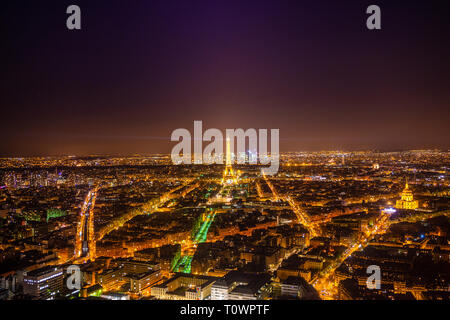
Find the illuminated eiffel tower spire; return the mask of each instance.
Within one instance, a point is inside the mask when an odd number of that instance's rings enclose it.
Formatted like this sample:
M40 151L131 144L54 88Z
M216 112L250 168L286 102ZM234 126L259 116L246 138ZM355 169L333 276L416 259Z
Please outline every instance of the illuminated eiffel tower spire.
M232 157L231 150L230 141L229 137L227 137L226 142L226 166L223 175L222 184L233 184L237 183L237 178L235 174L234 173L232 166Z
M226 166L229 167L227 166L231 167L231 151L230 140L228 136L226 139Z

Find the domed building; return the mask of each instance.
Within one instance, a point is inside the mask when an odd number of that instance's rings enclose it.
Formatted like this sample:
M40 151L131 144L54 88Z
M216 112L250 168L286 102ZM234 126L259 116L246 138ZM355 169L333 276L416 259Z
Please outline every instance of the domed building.
M397 200L396 203L395 207L398 209L407 209L414 210L418 208L418 201L414 200L412 191L409 188L408 182L407 181L405 187L401 195L401 199Z

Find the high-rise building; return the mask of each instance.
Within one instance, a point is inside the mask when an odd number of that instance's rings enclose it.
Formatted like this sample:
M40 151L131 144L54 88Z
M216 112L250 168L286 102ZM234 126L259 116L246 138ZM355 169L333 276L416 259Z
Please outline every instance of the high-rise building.
M63 269L58 267L52 266L47 266L42 268L41 268L27 272L24 276L23 285L23 290L24 294L39 298L41 300L49 300L55 297L55 295L61 292L63 288Z

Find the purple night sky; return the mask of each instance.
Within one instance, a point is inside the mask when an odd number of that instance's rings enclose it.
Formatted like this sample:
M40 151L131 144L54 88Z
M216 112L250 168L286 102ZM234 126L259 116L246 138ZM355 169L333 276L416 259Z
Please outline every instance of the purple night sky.
M193 129L193 120L202 120L205 128L280 128L280 151L335 149L368 149L449 148L450 124L450 24L448 20L448 1L335 1L250 1L246 0L208 1L123 1L17 1L3 3L0 21L4 32L2 48L1 113L0 156L112 153L120 154L169 152L174 144L169 141L170 133L177 128ZM69 31L66 27L66 7L71 4L80 5L82 13L82 31ZM371 31L366 28L366 7L371 4L380 5L382 12L382 30Z

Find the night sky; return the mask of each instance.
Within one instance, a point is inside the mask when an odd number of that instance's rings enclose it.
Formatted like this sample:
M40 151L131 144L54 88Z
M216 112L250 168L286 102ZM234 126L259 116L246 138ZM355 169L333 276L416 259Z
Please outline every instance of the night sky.
M204 128L280 128L280 151L335 149L352 150L374 148L382 150L417 148L450 148L450 12L447 0L350 1L322 0L296 1L234 0L218 1L124 0L16 1L2 1L0 19L2 34L0 156L16 156L109 153L120 154L169 152L175 144L168 139L175 128L186 128L193 132L193 120L202 120ZM69 31L66 27L66 7L71 4L80 5L82 13L82 31ZM380 5L382 14L382 30L369 31L366 27L366 7L372 4Z

